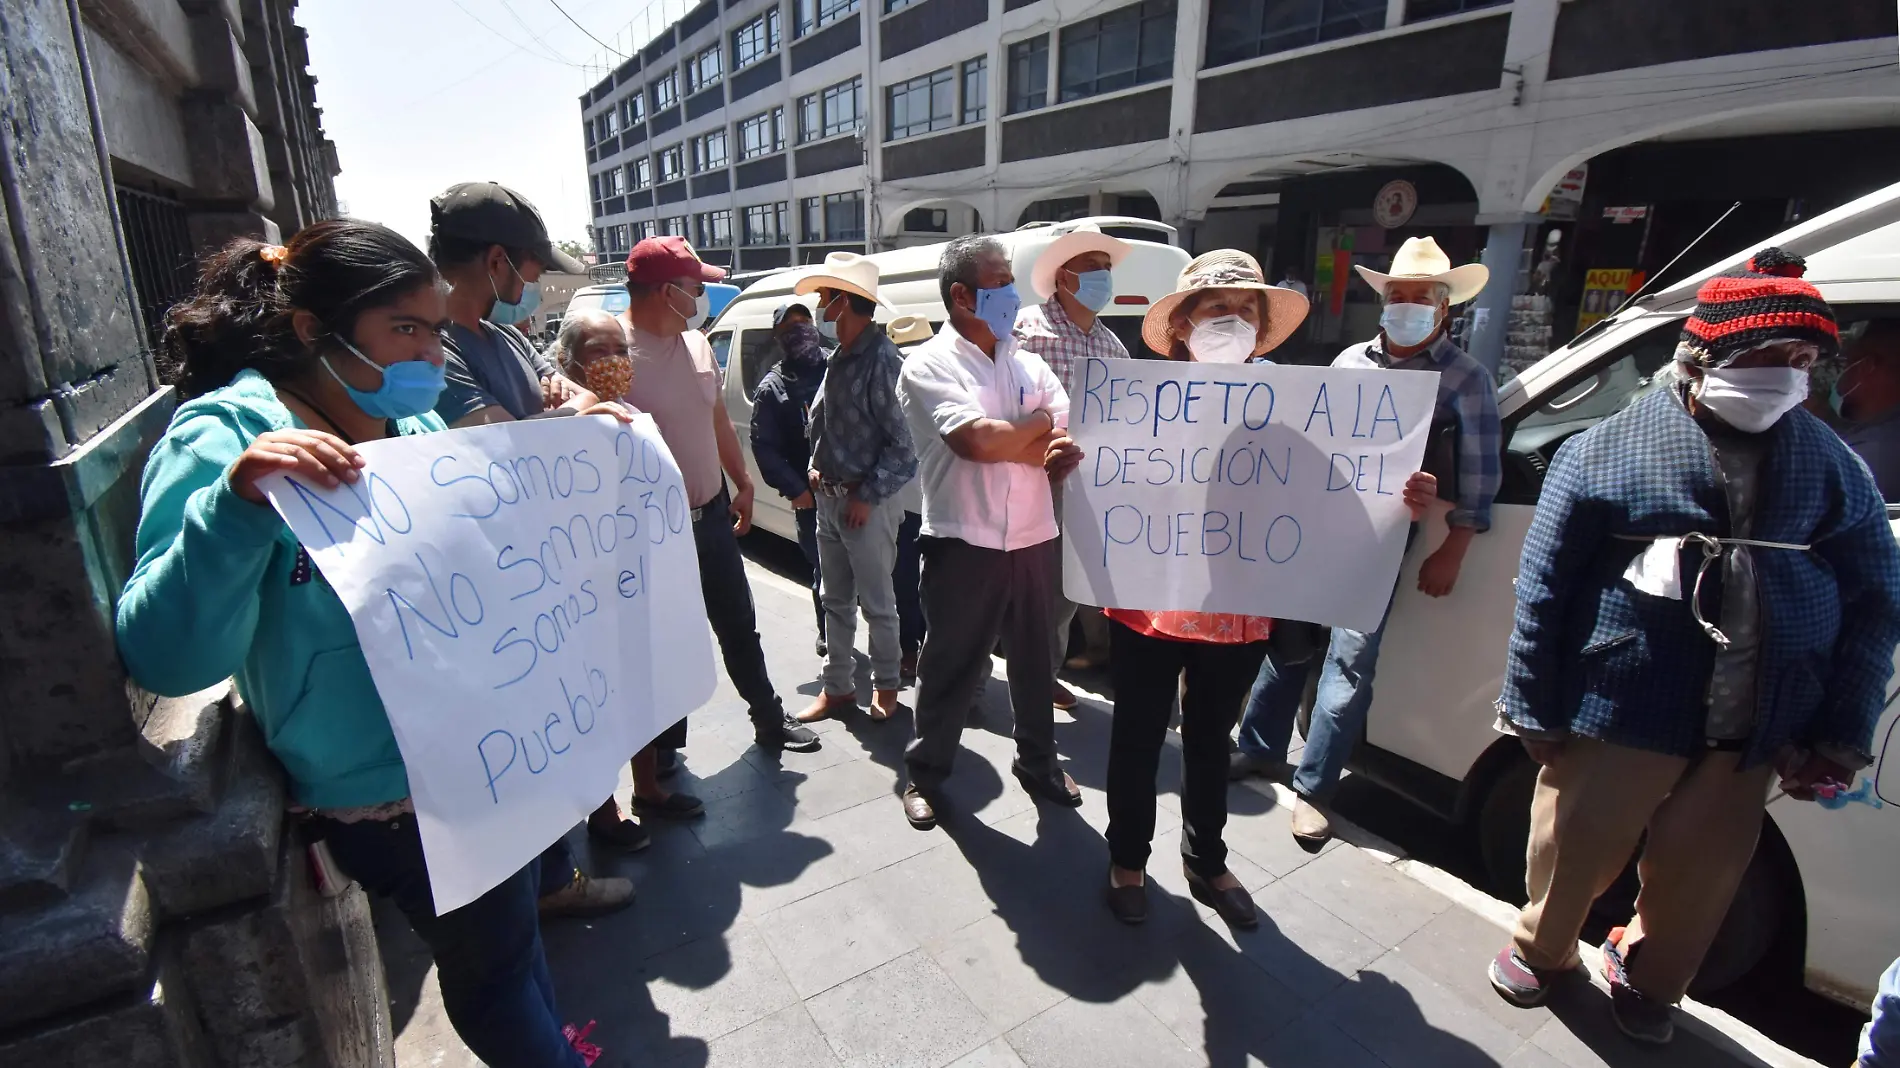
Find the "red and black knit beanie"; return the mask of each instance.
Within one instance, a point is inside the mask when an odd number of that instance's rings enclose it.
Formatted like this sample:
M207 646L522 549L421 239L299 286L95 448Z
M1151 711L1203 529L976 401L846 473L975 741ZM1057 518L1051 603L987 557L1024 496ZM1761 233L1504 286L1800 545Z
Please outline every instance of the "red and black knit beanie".
M1794 340L1817 342L1825 356L1838 351L1839 333L1833 312L1814 285L1804 280L1805 260L1770 246L1756 253L1741 272L1710 278L1697 292L1697 307L1685 324L1677 358L1708 368L1724 367L1743 352L1767 343Z

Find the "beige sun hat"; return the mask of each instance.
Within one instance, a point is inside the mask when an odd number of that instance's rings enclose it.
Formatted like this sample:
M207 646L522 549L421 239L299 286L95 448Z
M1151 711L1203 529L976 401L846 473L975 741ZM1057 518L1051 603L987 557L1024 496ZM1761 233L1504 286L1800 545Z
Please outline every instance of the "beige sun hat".
M865 256L848 252L830 252L818 270L800 279L795 286L794 293L801 296L811 294L822 288L832 289L852 293L873 301L889 310L896 311L878 295L879 268Z
M1455 305L1477 297L1489 280L1489 269L1481 264L1467 264L1453 268L1449 258L1431 236L1408 238L1394 257L1391 273L1380 273L1355 263L1354 270L1383 297L1388 283L1392 281L1429 281L1445 284L1450 290L1449 302Z
M1038 257L1031 272L1031 286L1037 297L1046 300L1054 295L1056 287L1056 274L1069 260L1088 252L1102 252L1108 256L1112 267L1118 265L1132 249L1126 242L1105 234L1095 224L1081 224L1054 241Z
M918 315L903 315L895 318L886 326L886 334L895 344L905 345L923 342L935 335L927 319Z
M1264 275L1255 257L1234 249L1217 249L1203 254L1192 261L1183 269L1173 292L1159 299L1144 316L1142 331L1143 340L1150 349L1165 356L1172 354L1174 337L1172 323L1173 312L1184 300L1198 292L1211 289L1243 289L1260 291L1266 295L1268 336L1256 347L1253 355L1258 356L1279 346L1303 321L1310 308L1309 300L1295 291L1265 283Z

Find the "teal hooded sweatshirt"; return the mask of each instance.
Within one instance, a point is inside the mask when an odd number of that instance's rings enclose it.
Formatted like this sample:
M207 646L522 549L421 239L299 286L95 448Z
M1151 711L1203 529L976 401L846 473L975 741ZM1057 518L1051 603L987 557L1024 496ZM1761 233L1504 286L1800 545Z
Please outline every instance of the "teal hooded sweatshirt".
M142 512L136 539L138 560L117 607L117 638L122 659L138 684L160 695L182 697L232 677L288 775L294 800L312 808L344 808L385 803L409 796L402 758L346 609L274 509L239 498L226 475L248 444L261 433L302 427L261 374L245 369L233 382L182 405L148 459L141 488ZM396 424L403 435L444 429L438 416L428 413Z

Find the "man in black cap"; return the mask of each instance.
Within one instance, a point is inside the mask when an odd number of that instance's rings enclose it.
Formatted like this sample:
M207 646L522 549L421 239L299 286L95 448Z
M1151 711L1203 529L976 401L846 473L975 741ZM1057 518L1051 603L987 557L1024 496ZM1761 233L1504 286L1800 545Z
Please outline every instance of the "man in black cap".
M447 300L451 323L444 340L446 383L435 411L450 426L467 426L531 418L560 409L568 415L599 403L597 397L561 374L513 324L526 321L539 301L538 279L545 269L584 275L585 267L553 246L540 215L523 196L495 183L460 183L432 199L429 254L451 289ZM589 877L577 868L564 838L551 845L541 858L541 913L548 915L596 915L629 905L634 891L629 879ZM629 853L646 847L650 840L644 828L624 818L611 795L588 819L589 833Z

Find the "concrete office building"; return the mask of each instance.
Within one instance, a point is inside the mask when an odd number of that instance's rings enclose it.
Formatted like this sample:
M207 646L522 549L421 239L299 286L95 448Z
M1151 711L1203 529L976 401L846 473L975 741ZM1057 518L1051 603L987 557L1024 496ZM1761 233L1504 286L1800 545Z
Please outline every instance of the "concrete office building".
M276 239L334 211L335 152L324 136L293 0L0 0L0 589L0 1009L0 1065L148 1068L346 1068L393 1065L387 998L363 892L319 897L288 819L282 773L226 685L184 699L157 699L129 681L116 653L113 608L129 570L144 456L166 426L176 401L155 374L151 350L162 310L191 287L193 254L240 232Z
M1370 295L1345 284L1349 262L1381 266L1406 236L1429 231L1460 261L1481 258L1494 268L1475 347L1495 363L1512 297L1527 290L1553 224L1560 232L1542 286L1560 324L1575 316L1592 268L1658 269L1737 199L1746 204L1711 240L1710 256L1892 179L1900 163L1900 81L1892 0L1840 0L1799 6L1770 0L1101 0L703 0L581 97L596 246L610 262L646 233L685 233L706 256L742 271L813 262L832 249L874 249L1087 214L1135 214L1172 223L1190 250L1233 245L1256 252L1276 276L1293 267L1320 291L1306 340L1321 350L1377 321ZM1553 212L1545 200L1570 175Z

